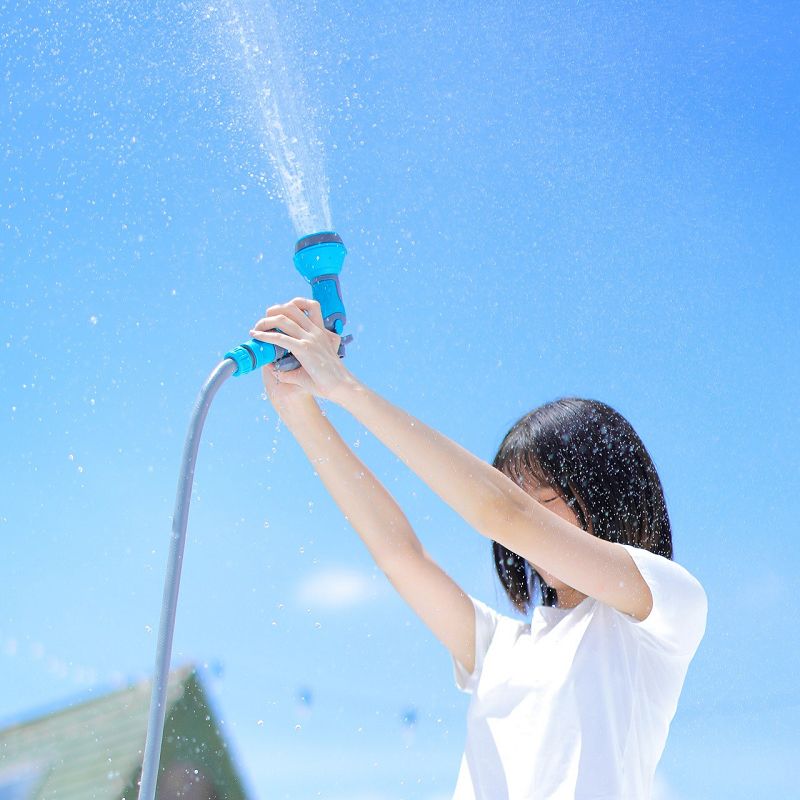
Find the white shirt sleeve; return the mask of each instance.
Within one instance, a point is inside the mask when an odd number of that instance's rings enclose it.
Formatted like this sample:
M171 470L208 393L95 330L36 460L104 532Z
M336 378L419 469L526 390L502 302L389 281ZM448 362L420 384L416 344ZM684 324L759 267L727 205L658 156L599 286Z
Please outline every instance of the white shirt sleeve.
M473 604L475 616L475 665L472 673L468 673L466 669L455 657L451 656L453 667L455 682L458 689L468 694L472 694L477 686L483 666L483 661L492 639L497 625L498 614L488 606L470 595L467 595Z
M627 545L621 545L628 551L651 591L653 602L652 610L645 620L639 621L627 615L620 615L631 622L635 631L648 643L663 651L692 657L705 633L707 613L707 596L700 582L682 566L664 557L643 549Z

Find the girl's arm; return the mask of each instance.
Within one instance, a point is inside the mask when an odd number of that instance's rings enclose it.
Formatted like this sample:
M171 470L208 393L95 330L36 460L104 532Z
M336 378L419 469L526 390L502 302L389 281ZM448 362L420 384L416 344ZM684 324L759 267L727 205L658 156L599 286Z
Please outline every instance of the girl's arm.
M272 307L250 333L257 339L286 347L298 358L304 368L280 378L339 404L359 420L478 532L493 540L582 593L641 620L648 616L652 607L651 592L629 553L622 546L596 538L544 507L509 478L450 439L400 409L358 381L346 368L337 355L339 337L324 328L318 302L298 297L287 304Z
M387 401L349 374L328 397L359 420L476 530L576 589L638 619L646 619L652 607L652 594L632 558L623 547L590 535L546 508L505 475L442 434Z
M445 647L471 672L474 668L475 634L474 609L470 600L460 588L427 554L398 504L362 461L355 455L321 411L309 394L280 410L281 417L300 445L330 494L350 524L357 532L378 565L398 592Z

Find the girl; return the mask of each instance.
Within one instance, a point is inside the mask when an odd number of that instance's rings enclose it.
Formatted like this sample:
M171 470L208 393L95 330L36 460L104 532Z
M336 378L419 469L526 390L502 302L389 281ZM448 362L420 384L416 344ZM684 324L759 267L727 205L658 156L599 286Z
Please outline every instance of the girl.
M647 800L689 663L705 631L707 597L696 579L673 561L670 525L659 478L644 446L627 421L606 404L569 398L545 405L520 419L505 437L491 466L359 383L337 356L339 336L324 328L318 303L299 297L288 304L270 307L251 332L252 337L289 349L303 366L288 373L265 367L262 374L270 400L307 455L324 484L394 587L451 653L456 686L471 695L465 747L453 800ZM313 399L316 394L348 410L481 534L492 540L495 565L501 583L516 608L530 617L529 625L500 614L466 593L428 556L396 502L338 435Z

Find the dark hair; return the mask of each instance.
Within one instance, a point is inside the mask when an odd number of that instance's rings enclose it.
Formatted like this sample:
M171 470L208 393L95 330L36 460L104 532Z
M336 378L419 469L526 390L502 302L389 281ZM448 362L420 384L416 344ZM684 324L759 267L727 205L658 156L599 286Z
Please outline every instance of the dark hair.
M629 422L611 407L598 401L575 398L562 398L539 407L519 419L505 436L492 465L527 490L532 478L554 489L572 509L583 529L604 540L643 548L671 559L673 551L670 524L661 483L649 453ZM532 588L536 581L540 584L543 605L554 605L557 600L556 590L548 586L527 560L493 541L495 567L503 588L513 604L521 612L527 614L533 605Z

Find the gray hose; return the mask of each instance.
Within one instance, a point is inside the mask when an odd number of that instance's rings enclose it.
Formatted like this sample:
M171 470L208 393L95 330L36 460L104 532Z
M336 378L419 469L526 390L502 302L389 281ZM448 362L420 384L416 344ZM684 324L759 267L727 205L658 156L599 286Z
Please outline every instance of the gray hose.
M211 402L220 386L238 367L233 360L226 358L212 371L196 399L184 447L176 501L157 643L157 651L140 788L138 800L154 800L155 796L166 711L166 695L177 603L191 494L196 460L202 430Z

